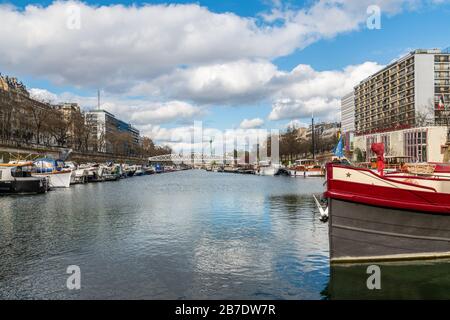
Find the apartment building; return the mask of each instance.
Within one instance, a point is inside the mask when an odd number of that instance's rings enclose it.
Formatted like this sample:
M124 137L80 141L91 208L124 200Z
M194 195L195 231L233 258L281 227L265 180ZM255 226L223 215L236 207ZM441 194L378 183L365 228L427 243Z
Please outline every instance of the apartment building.
M355 146L366 153L367 160L373 155L370 150L370 145L374 142L385 142L386 155L409 157L409 161L444 161L448 149L450 116L450 51L432 50L415 50L359 83L354 89L355 135Z
M112 153L114 152L115 144L119 142L122 144L124 149L130 152L138 146L139 146L140 136L140 132L130 124L117 118L111 113L105 110L99 109L91 111L85 113L85 118L93 133L97 140L97 151L101 152Z
M55 106L57 111L58 109L61 113L64 121L69 124L67 130L67 134L69 138L68 145L70 146L74 146L77 135L77 127L80 122L78 121L83 121L82 113L80 107L77 103L62 103Z
M341 132L344 137L345 145L345 151L349 151L353 150L353 146L355 127L355 96L353 91L341 98Z
M414 127L424 123L417 123L421 121L435 121L439 112L435 113L435 107L443 97L444 105L450 102L449 72L450 70L449 53L434 48L434 50L416 50L389 65L375 74L364 80L354 88L355 102L355 130L357 134L367 134L377 132Z
M355 97L354 92L350 92L350 93L344 96L341 100L341 129L343 133L348 132L354 132L355 130Z
M134 144L138 145L140 142L140 131L136 128L134 127L130 124L124 121L117 119L116 118L117 127L120 132L126 132L130 135L132 140Z

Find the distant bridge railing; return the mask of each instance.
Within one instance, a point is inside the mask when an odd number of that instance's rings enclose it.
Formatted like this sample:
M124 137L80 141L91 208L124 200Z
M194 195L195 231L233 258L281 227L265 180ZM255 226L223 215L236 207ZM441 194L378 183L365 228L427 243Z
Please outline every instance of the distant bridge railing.
M168 154L150 157L148 159L149 162L168 162L179 163L192 164L215 163L219 164L224 163L230 163L236 160L236 159L230 156L222 155L210 155L199 153L194 153L190 154Z

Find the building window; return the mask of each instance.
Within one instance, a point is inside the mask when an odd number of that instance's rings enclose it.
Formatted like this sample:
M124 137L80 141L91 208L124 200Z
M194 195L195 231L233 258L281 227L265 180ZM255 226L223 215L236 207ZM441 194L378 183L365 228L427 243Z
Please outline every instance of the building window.
M389 155L390 151L390 135L382 135L381 137L381 141L384 145L384 148L386 155Z
M410 157L410 161L415 162L427 162L427 130L420 130L418 131L412 131L404 133L404 155Z

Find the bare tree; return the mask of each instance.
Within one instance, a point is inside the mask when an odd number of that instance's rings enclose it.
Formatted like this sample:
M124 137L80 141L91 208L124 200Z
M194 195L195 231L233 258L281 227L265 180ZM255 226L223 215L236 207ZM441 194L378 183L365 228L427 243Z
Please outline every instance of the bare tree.
M446 109L441 110L436 108L436 107L432 102L424 108L420 110L416 111L415 122L416 126L424 126L435 125L450 126L450 110Z
M423 108L416 111L415 114L415 125L421 127L430 125L434 123L435 122L436 112L435 107L431 104Z
M90 118L85 116L83 123L78 123L80 124L79 128L77 125L77 132L80 136L82 143L82 150L87 151L91 150L94 151L100 151L99 143L97 134L97 130L95 121ZM76 120L80 122L80 119Z
M13 127L12 129L12 118L14 110L14 104L8 92L0 90L0 129L1 139L4 141L8 141L11 139Z
M70 120L70 124L72 128L71 145L71 147L75 150L80 150L80 151L89 149L86 147L84 141L85 133L87 133L87 138L88 140L92 132L88 131L89 126L85 123L85 118L82 113L76 113ZM87 146L87 141L86 144Z
M61 111L55 109L48 115L47 120L48 130L50 134L55 140L58 146L66 147L70 137L70 130L71 124L70 119L66 119Z
M48 127L46 126L46 122L50 115L50 110L51 110L50 106L46 106L46 105L30 99L27 99L24 103L25 110L31 114L35 138L37 144L41 144L42 136L45 131ZM50 139L46 139L47 141Z

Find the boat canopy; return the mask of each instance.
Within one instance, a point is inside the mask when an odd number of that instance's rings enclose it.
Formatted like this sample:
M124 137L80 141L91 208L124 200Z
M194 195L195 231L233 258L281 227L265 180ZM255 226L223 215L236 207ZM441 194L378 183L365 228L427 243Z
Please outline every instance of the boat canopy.
M2 164L0 167L0 180L7 181L13 180L15 178L31 177L32 163L24 163L22 164Z
M51 158L39 158L34 161L34 166L37 173L50 172L55 171L59 171L63 170L65 166L64 161L60 160L56 160Z

